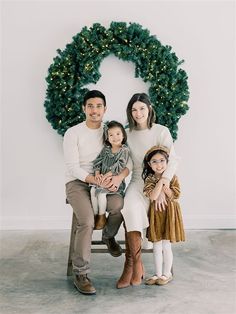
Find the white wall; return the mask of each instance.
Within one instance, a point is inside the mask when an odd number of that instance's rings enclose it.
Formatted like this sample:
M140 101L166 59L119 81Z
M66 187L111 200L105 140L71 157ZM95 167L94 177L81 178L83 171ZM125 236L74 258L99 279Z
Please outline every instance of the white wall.
M235 103L235 6L234 1L106 1L76 1L2 1L2 68L3 80L2 89L1 170L2 176L1 189L1 229L59 229L70 228L71 216L71 207L65 204L64 183L64 169L62 149L62 139L46 120L43 104L45 97L47 69L56 55L56 49L63 49L85 25L90 26L97 21L108 28L111 21L137 22L154 34L163 44L172 46L173 50L180 59L186 59L183 67L188 73L191 96L189 102L190 110L180 120L178 138L175 144L177 152L182 158L178 172L182 185L182 195L181 202L186 228L235 228ZM124 121L126 104L134 92L147 91L147 85L140 80L134 78L134 66L110 56L102 62L101 69L102 77L96 86L107 95L109 111L106 117Z

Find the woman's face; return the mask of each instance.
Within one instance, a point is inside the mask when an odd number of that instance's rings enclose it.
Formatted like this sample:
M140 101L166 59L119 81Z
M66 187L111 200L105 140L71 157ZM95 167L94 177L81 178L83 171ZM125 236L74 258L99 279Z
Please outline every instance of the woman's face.
M138 101L134 103L132 107L132 116L134 120L137 124L138 127L147 127L147 120L149 115L149 111L148 106L144 103L140 101Z

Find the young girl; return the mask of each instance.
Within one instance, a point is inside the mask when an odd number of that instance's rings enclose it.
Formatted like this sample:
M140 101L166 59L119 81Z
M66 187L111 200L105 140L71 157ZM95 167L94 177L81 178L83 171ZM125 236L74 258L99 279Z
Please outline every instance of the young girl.
M185 237L180 206L178 200L180 193L180 188L177 176L174 175L168 187L163 184L162 174L166 170L169 156L169 152L167 148L163 146L153 146L146 154L143 163L143 170L142 177L144 181L144 195L150 199L149 216L149 227L147 230L147 237L149 241L153 242L153 251L156 274L145 281L147 285L165 285L173 279L173 276L171 272L173 261L173 257L171 245L171 242L185 241ZM164 210L158 209L157 211L155 202L160 194L163 189L166 196L167 204Z
M126 166L129 156L129 150L126 144L127 140L127 136L124 128L121 123L116 121L112 121L104 126L103 142L104 140L104 147L100 153L97 157L93 162L93 169L95 173L95 178L99 184L113 175L118 175ZM95 225L94 229L98 230L104 228L106 221L106 211L107 201L106 196L108 193L112 194L116 193L120 194L124 197L125 184L124 180L122 182L117 190L113 192L109 192L109 191L98 186L92 186L90 191L91 197L92 206L94 210L95 220Z

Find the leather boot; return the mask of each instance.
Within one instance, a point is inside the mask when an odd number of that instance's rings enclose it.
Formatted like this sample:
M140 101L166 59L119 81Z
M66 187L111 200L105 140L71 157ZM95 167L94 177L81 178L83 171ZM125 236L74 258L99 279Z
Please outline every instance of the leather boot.
M106 223L106 214L101 214L103 215L97 215L95 219L95 223L94 230L99 230L103 229Z
M144 276L144 269L143 264L141 258L141 233L137 231L132 231L127 233L128 242L131 254L133 261L133 274L131 280L131 284L135 286L138 285L140 285Z
M128 287L131 283L131 280L133 272L133 260L131 254L127 237L127 232L125 227L125 249L126 247L125 254L125 261L122 275L121 276L117 282L116 287L119 289Z
M74 282L74 284L78 291L83 294L89 295L96 294L96 290L93 286L91 281L87 276L87 274L82 274L84 275L75 275Z

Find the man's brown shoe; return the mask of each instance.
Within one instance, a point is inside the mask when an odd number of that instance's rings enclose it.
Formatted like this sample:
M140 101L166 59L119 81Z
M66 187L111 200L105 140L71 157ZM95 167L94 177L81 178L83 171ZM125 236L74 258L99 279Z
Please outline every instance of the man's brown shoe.
M122 255L122 249L118 242L117 243L114 237L107 239L103 237L102 240L103 243L106 244L109 252L113 257L117 257Z
M87 276L86 274L82 275L75 275L74 284L78 291L83 294L90 295L96 294L96 290L93 286L90 280Z

